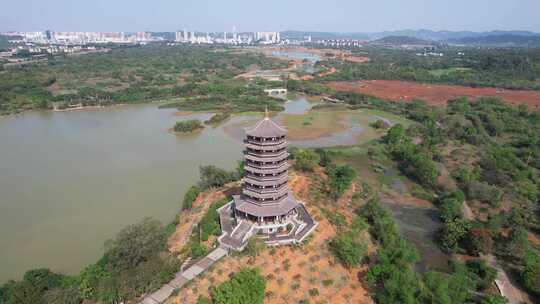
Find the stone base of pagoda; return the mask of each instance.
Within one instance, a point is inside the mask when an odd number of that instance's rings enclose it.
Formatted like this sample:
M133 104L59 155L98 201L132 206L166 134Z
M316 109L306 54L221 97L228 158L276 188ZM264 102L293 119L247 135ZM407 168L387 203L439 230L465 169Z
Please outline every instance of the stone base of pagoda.
M221 245L230 249L240 251L244 249L249 238L254 237L261 239L268 245L279 245L296 244L300 243L309 235L314 231L318 224L310 215L303 204L295 200L296 206L284 215L265 216L259 217L236 210L236 203L234 199L233 201L219 209L220 219L222 230L222 234L218 239Z

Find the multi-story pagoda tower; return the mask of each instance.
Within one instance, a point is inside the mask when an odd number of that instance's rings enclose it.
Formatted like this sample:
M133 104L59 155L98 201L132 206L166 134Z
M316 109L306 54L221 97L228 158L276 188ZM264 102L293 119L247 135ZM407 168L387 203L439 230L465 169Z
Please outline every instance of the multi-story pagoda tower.
M286 130L267 116L251 128L246 129L245 149L244 153L245 165L245 177L243 183L242 194L234 197L236 215L259 223L280 222L286 217L295 213L295 209L298 205L288 186L288 171L289 165L287 161L289 156L287 149ZM268 232L273 232L271 227Z
M265 118L252 127L246 129L244 157L245 163L245 176L242 182L242 191L240 195L233 196L233 201L220 210L222 229L225 235L220 238L220 242L229 240L235 242L237 246L229 247L242 247L250 236L256 233L267 237L267 244L280 244L301 242L317 225L313 220L301 202L297 201L288 186L288 170L289 166L286 136L286 129L271 120L266 112ZM230 223L231 221L225 218L225 214L235 221L234 228ZM224 226L231 226L227 230Z

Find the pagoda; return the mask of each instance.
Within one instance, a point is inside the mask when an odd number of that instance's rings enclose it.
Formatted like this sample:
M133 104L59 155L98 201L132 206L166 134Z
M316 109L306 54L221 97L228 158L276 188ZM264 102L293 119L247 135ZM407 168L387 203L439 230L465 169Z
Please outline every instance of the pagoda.
M288 185L289 152L286 138L287 130L269 118L267 112L265 117L253 126L246 129L244 160L245 175L242 181L242 189L241 194L233 196L233 200L219 210L223 233L219 240L222 244L228 242L231 248L239 250L243 248L248 238L256 234L266 240L267 244L287 244L301 242L318 224L312 219L304 205L295 198Z

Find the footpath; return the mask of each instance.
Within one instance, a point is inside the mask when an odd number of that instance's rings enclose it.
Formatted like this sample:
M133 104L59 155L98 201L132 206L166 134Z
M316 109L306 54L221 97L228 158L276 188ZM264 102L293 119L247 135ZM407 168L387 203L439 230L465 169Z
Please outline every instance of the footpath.
M148 295L141 300L138 304L158 304L162 303L172 295L174 291L180 288L193 279L208 269L219 260L228 254L228 251L224 248L218 247L202 259L186 270L176 273L175 278L168 283L164 285L158 290L153 293Z

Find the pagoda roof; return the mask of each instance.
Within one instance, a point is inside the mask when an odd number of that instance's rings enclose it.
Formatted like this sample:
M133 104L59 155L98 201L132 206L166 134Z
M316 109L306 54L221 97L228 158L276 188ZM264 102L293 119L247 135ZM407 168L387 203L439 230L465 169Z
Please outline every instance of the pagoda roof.
M269 165L257 167L246 164L244 167L245 170L249 172L260 174L267 174L280 173L288 169L291 166L286 162L283 163L278 165L277 167L272 165L272 166Z
M287 182L288 181L288 177L285 173L284 175L274 177L273 179L272 176L271 176L263 178L257 178L250 176L248 176L244 177L244 182L255 185L262 186L270 186Z
M268 117L265 117L264 119L258 122L255 126L246 128L246 134L250 136L257 137L269 138L274 137L278 137L286 135L287 131L284 127L280 126Z
M275 150L288 147L287 146L287 142L285 141L281 142L277 144L271 145L266 144L254 143L247 141L245 145L248 149L249 148L256 150Z
M233 196L234 201L235 205L235 209L248 214L255 216L272 216L285 215L300 204L298 202L291 193L289 193L286 198L282 200L276 204L263 204L259 205L245 200L239 195Z
M252 161L265 162L277 162L282 161L288 159L289 155L288 151L283 151L282 153L275 155L269 156L261 155L254 155L249 153L245 155L245 159Z

